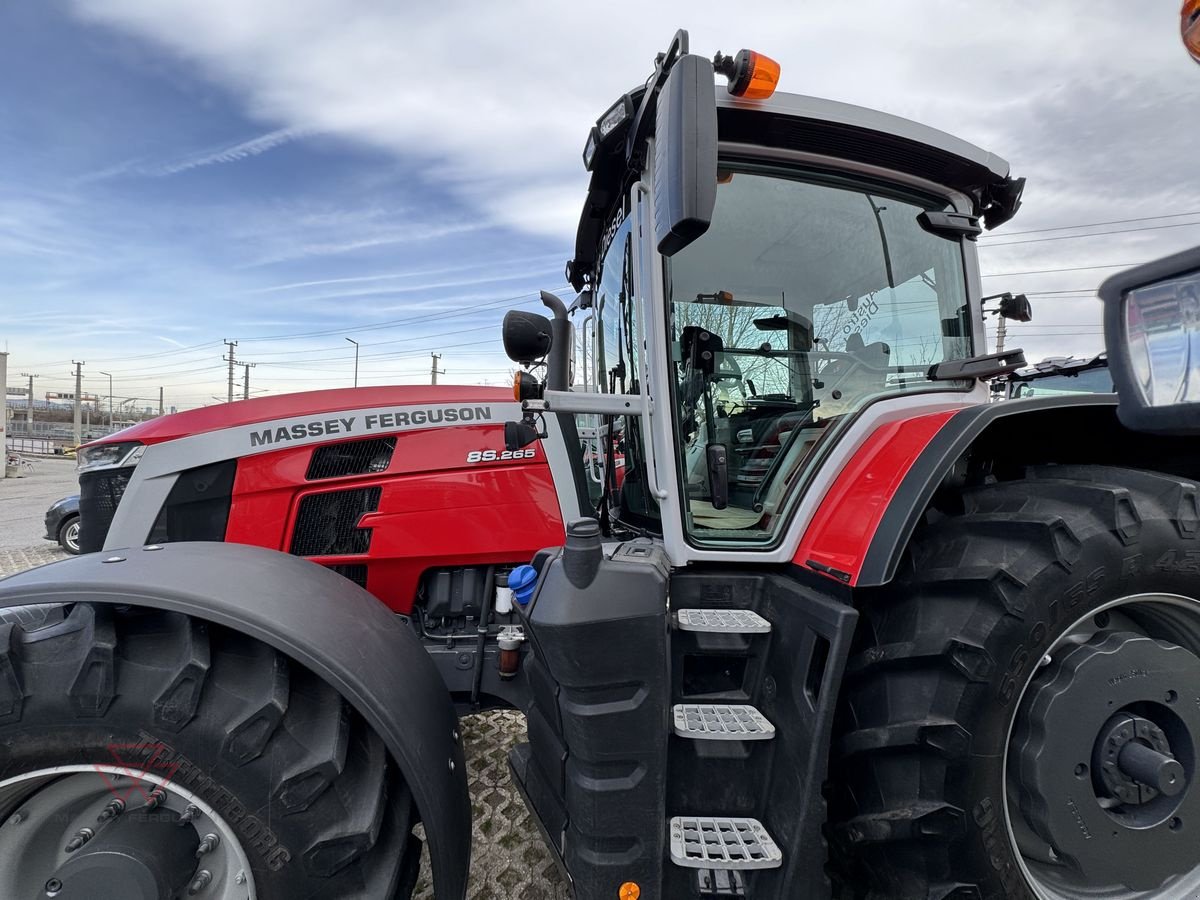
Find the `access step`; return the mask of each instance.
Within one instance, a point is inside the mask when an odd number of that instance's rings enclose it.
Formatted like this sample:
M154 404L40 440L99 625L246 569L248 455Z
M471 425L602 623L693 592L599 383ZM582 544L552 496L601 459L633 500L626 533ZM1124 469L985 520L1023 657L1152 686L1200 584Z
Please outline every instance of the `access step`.
M743 870L775 868L781 865L783 855L760 821L751 818L699 817L673 817L670 821L670 850L672 862L681 867L705 869L732 869Z
M676 704L672 709L675 734L681 737L700 740L744 741L756 740L771 740L775 735L775 727L752 705L690 704Z
M676 611L676 620L678 628L683 631L734 634L764 634L771 632L771 623L751 610L721 609L681 609Z

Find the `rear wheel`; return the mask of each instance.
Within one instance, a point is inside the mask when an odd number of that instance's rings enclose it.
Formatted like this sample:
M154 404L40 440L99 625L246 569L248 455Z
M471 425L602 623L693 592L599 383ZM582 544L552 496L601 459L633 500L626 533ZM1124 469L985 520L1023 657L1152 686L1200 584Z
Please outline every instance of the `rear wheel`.
M1030 469L1025 480L992 484L965 492L962 512L925 525L909 549L905 570L893 586L868 601L844 691L834 829L845 879L858 895L934 898L1038 897L1047 900L1182 898L1200 895L1200 787L1194 786L1200 742L1200 512L1195 485L1173 477L1105 467L1059 466Z
M296 898L408 898L416 877L420 845L411 835L415 812L409 792L378 737L329 685L267 646L233 632L176 614L82 604L71 607L28 608L0 615L0 896L144 900L195 896L209 900L292 900Z

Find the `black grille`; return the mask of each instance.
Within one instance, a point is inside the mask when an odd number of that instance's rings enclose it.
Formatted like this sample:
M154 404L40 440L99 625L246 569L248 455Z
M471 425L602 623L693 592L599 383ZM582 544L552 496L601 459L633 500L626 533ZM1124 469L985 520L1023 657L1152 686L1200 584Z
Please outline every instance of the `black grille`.
M230 511L232 490L238 461L232 459L180 472L161 510L148 539L152 543L163 543L175 541L224 541Z
M395 437L345 442L319 447L313 452L306 474L306 479L313 480L382 472L389 467L395 447Z
M79 542L81 551L85 553L98 551L102 548L111 524L134 469L128 467L84 473L80 475L80 533Z
M364 564L339 564L326 567L332 571L350 580L365 589L367 585L367 566Z
M363 514L377 510L381 492L380 486L307 495L301 499L291 544L291 554L303 556L318 556L364 554L370 549L371 530L356 527Z

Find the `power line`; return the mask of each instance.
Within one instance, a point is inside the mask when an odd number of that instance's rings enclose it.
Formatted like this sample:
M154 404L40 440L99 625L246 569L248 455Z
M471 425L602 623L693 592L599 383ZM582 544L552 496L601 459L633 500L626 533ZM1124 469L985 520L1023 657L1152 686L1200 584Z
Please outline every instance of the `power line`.
M1013 272L985 273L980 277L1006 277L1026 275L1079 271L1114 268L1131 268L1142 263L1131 263L1127 264L1109 264L1082 266Z
M1009 246L1023 244L1105 236L1145 231L1194 226L1200 226L1200 221L1195 222L1178 223L1123 229L1118 229L1106 232L1048 237L1034 238L1018 241L1010 241L999 243L989 243L983 246L990 247Z
M995 234L983 234L980 238L1009 237L1021 235L1042 233L1054 231L1105 226L1116 224L1121 224L1200 215L1200 211L1189 212L1132 218L1102 222L1051 227L1015 232L1007 232Z

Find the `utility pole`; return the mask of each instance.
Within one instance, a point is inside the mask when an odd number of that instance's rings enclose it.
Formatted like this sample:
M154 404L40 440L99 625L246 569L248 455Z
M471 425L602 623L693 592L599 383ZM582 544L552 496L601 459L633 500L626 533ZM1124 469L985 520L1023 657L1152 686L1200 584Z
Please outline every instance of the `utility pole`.
M112 380L113 376L109 373L101 371L99 374L106 375L109 380L108 400L109 416L109 428L111 433L114 424L113 405L113 393Z
M996 347L995 352L998 353L1004 352L1006 335L1006 317L1000 315L998 319L996 335Z
M159 393L159 416L162 416L164 413L164 390L163 386L160 386Z
M0 412L0 444L4 447L5 453L4 464L0 466L0 479L5 477L7 465L7 444L6 437L7 415L7 351L0 351L0 397L4 398L3 412Z
M359 343L348 337L345 339L355 345L354 383L353 384L356 389L358 382L359 345Z
M224 361L228 362L228 375L227 402L233 402L234 394L234 369L236 364L235 351L238 342L226 340L222 342L229 348L228 356L223 357Z
M71 361L75 368L75 376L73 428L74 446L79 446L82 442L81 415L81 369L84 362L76 361Z
M445 374L445 370L439 370L437 365L442 355L434 353L431 353L432 360L431 365L431 385L437 385L437 376L440 374Z
M21 377L28 378L27 415L26 419L27 425L27 430L31 437L33 432L33 419L34 405L33 382L39 375L21 372Z
M251 362L239 362L238 365L244 367L243 392L243 400L249 399L250 395L250 379L249 372L250 368L256 367L256 364Z

